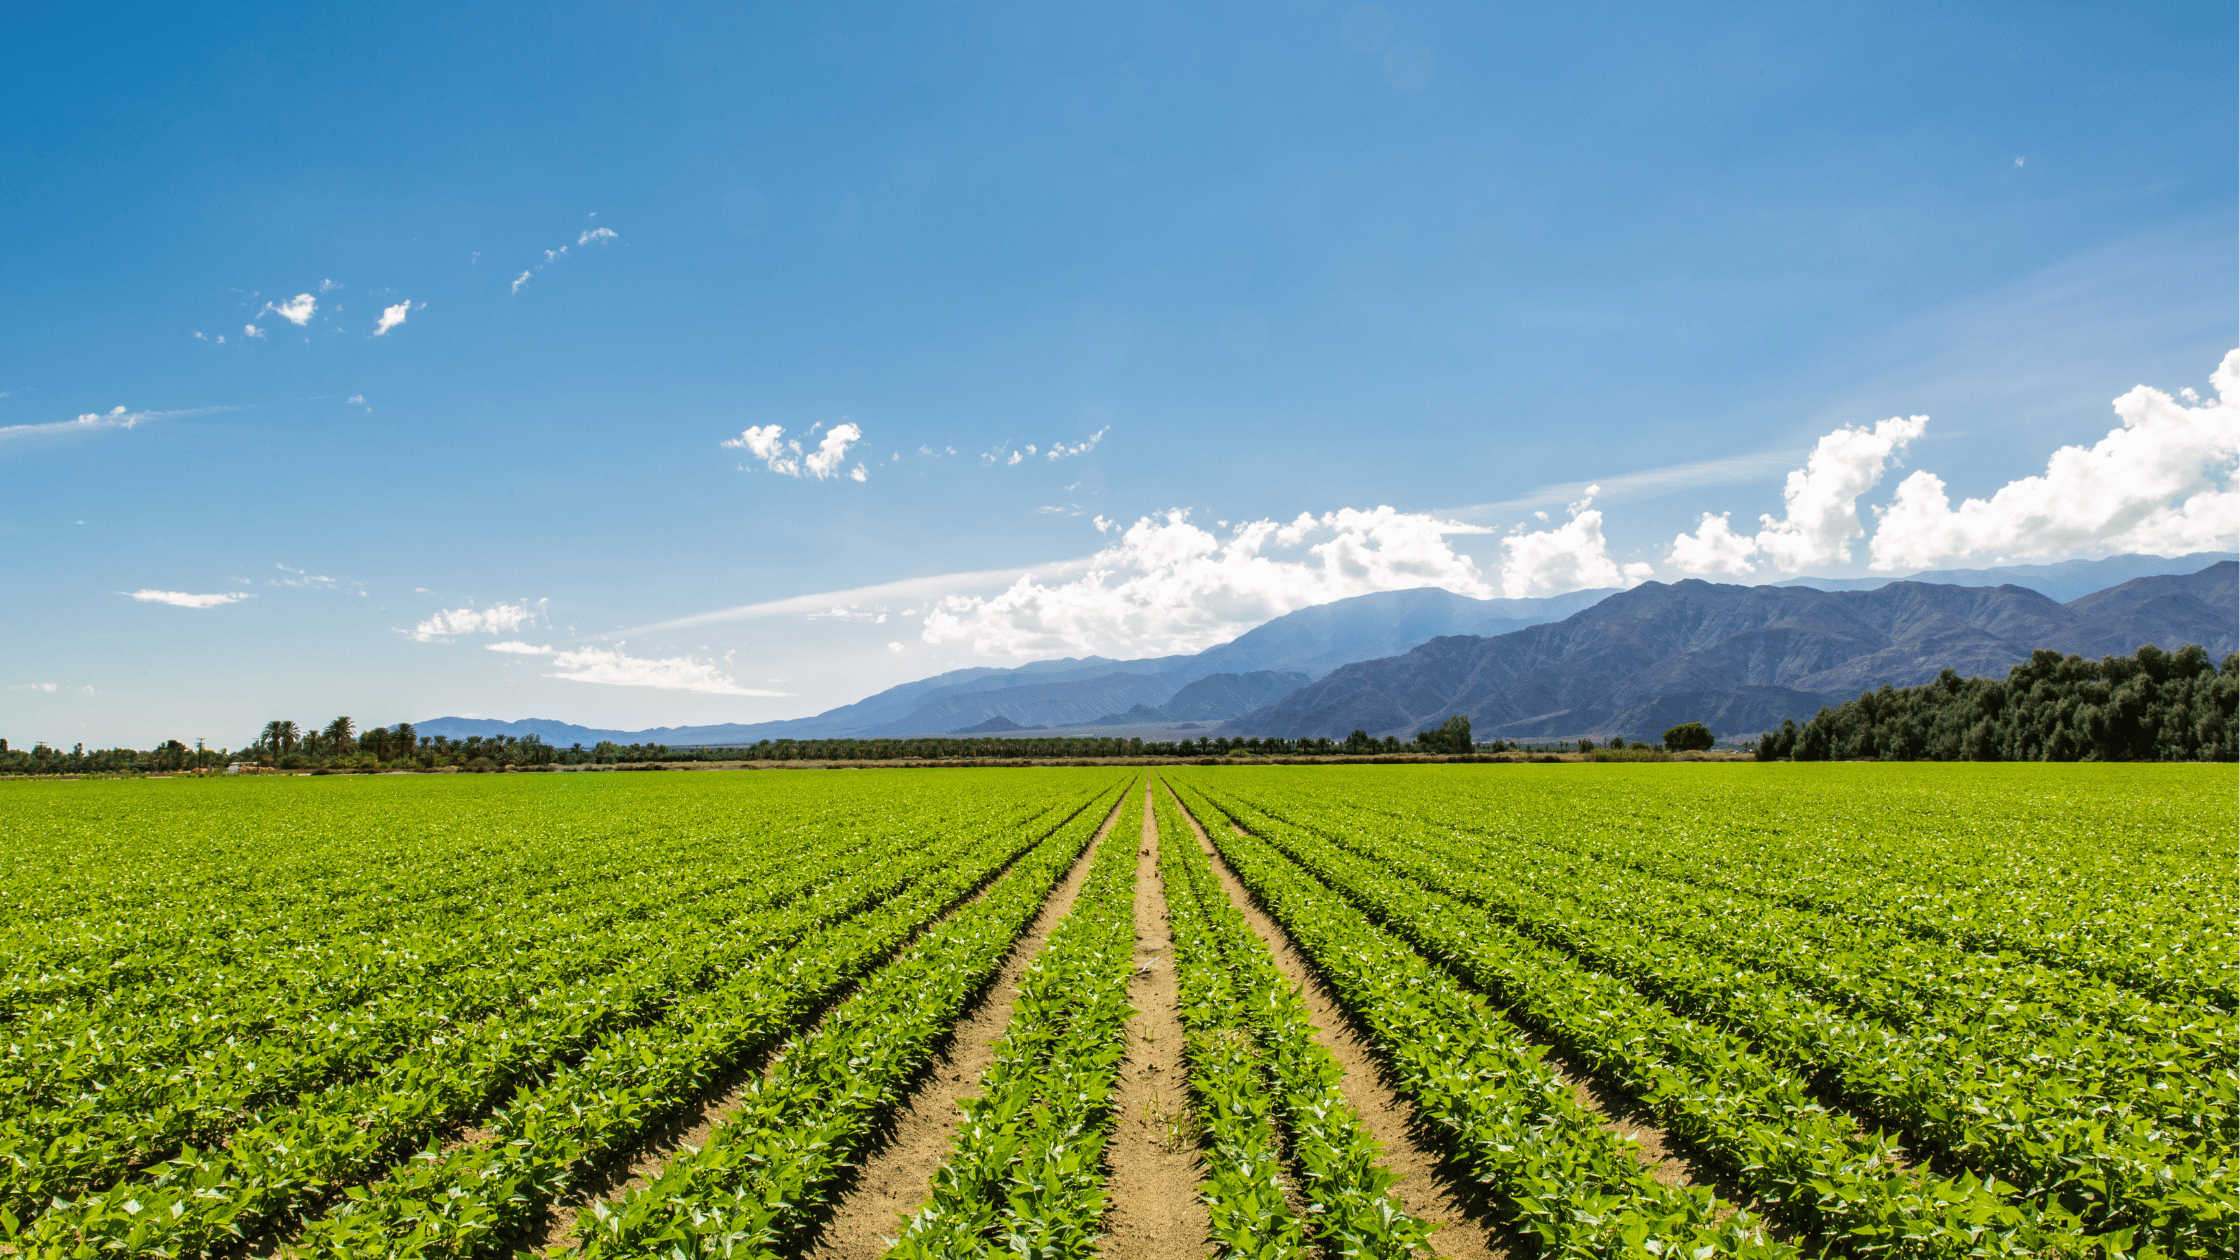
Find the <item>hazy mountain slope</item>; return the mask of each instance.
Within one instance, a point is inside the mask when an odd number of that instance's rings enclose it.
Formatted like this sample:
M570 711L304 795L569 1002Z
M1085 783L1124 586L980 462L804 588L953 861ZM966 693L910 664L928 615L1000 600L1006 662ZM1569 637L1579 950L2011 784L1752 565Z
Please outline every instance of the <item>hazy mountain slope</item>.
M2228 561L2187 577L2142 579L2127 595L2112 590L2066 607L2021 586L1971 587L1902 582L1865 592L1823 592L1801 587L1743 587L1691 581L1639 586L1560 622L1493 637L1453 636L1434 639L1400 656L1344 666L1278 703L1231 722L1228 731L1266 735L1339 737L1358 727L1376 734L1409 734L1458 711L1469 715L1483 738L1660 733L1651 724L1685 708L1720 734L1742 734L1883 684L1914 686L1948 667L1970 675L2001 675L2039 647L2090 655L2132 651L2149 640L2170 648L2197 641L2219 655L2235 649L2234 564ZM2224 601L2214 608L2193 591Z
M1219 720L1238 716L1281 699L1312 681L1301 672L1261 670L1242 674L1223 673L1210 675L1188 684L1160 706L1160 715L1171 720Z
M1181 675L1113 672L1097 678L1022 685L948 696L913 712L905 719L857 732L861 738L890 738L947 733L999 716L1023 726L1043 727L1082 724L1138 703L1156 706L1175 694L1185 684Z
M1987 569L1928 571L1907 575L1902 580L1924 583L1967 586L2018 585L2063 603L2147 575L2190 575L2232 555L2212 552L2173 557L2127 554L2097 559L2006 566ZM1771 583L1780 586L1801 586L1830 591L1873 590L1888 584L1893 578L1881 577L1854 579L1802 577Z

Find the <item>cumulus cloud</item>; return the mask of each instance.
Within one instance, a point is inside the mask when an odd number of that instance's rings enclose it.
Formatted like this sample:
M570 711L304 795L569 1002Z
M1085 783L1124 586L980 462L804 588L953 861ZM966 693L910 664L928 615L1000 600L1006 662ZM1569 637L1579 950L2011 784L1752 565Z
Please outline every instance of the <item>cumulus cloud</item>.
M1925 469L1901 481L1870 543L1872 569L1919 569L1972 557L2008 562L2087 552L2139 552L2167 556L2234 547L2240 527L2240 495L2233 482L2240 456L2240 349L2226 355L2211 378L2219 400L2202 404L2189 389L2176 397L2141 384L2112 402L2121 423L2092 447L2064 446L2053 453L2043 474L2012 481L1986 499L1968 498L1954 508L1942 479Z
M252 323L243 325L243 335L255 339L264 339L266 335L263 330Z
M1600 486L1589 485L1583 498L1568 505L1569 520L1551 530L1525 531L1520 528L1501 540L1504 555L1500 567L1501 593L1510 598L1541 597L1583 589L1633 586L1650 578L1653 566L1638 562L1621 565L1610 556L1602 531L1602 513L1590 506Z
M800 441L784 439L784 427L775 424L749 427L737 438L723 441L720 445L728 449L743 449L773 472L797 479L807 476L822 481L841 475L849 447L862 440L862 432L856 424L844 422L827 431L815 451L805 451ZM862 482L868 477L861 463L844 474L851 480Z
M1240 523L1225 540L1189 522L1186 509L1142 518L1091 559L1083 576L1051 585L1025 575L994 597L950 595L928 610L922 637L931 644L965 643L986 656L1011 657L1105 653L1124 655L1195 652L1294 609L1377 591L1434 586L1481 598L1496 593L1470 558L1452 550L1447 535L1487 532L1481 528L1381 506L1373 511L1346 509L1317 516L1304 513L1287 525L1267 520Z
M556 669L545 676L571 681L739 696L776 697L787 693L742 687L716 664L689 657L641 658L625 654L622 642L611 648L594 647L567 650L517 641L486 645L489 650L510 654L549 658Z
M1704 514L1695 533L1676 535L1668 559L1677 569L1693 575L1753 573L1760 564L1792 573L1808 567L1849 563L1852 541L1865 534L1857 510L1858 499L1876 484L1894 458L1925 430L1929 417L1889 418L1870 428L1844 426L1820 438L1803 468L1789 471L1783 491L1785 510L1783 516L1760 515L1761 530L1754 535L1735 532L1726 514Z
M284 302L268 302L260 313L268 312L273 313L299 327L306 326L315 312L317 303L315 297L306 291Z
M215 607L253 598L252 594L240 592L214 593L206 594L145 589L129 593L129 597L137 601L166 604L177 607L197 609Z
M377 322L373 335L382 336L392 329L406 322L412 305L409 299L396 304L385 307Z
M452 636L475 633L509 633L536 622L542 615L547 601L542 599L532 603L526 600L510 604L501 602L482 609L471 607L440 611L415 626L407 635L415 641L424 642L448 641Z

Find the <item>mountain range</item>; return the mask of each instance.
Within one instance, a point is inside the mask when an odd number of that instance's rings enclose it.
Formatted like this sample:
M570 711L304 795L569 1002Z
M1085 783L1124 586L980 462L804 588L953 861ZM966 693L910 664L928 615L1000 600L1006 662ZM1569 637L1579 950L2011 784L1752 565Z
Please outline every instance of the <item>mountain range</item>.
M677 746L746 744L764 739L881 738L952 733L1000 719L1011 729L1060 728L1082 733L1119 728L1138 734L1184 722L1218 722L1281 707L1268 682L1215 682L1175 708L1186 691L1205 679L1301 675L1299 686L1315 683L1350 665L1399 658L1438 638L1492 639L1562 622L1622 597L1610 590L1589 590L1541 599L1474 599L1433 587L1371 594L1295 611L1199 653L1130 660L1090 657L1035 662L1011 668L974 667L906 683L811 717L768 722L610 730L544 719L510 721L444 717L415 724L423 735L537 735L552 744L659 743ZM2169 559L2146 556L1918 575L1957 587L2016 586L2077 601L2072 588L2104 578L2113 583L2142 572L2170 575L2193 561L2188 573L2223 557L2210 555ZM1720 694L1673 704L1711 705L1726 729L1743 730L1766 714L1817 704L1823 693L1785 683L1774 694L1753 692L1754 682L1702 689ZM1855 586L1889 587L1888 582L1805 578L1771 587L1721 589L1841 593ZM1397 725L1378 729L1397 731L1411 719L1391 710ZM1654 724L1655 715L1645 709L1633 719ZM2115 602L2143 599L2141 587ZM1711 585L1685 582L1663 590Z
M2062 604L2022 586L1971 587L1903 580L1869 591L1822 591L1800 587L1719 585L1698 580L1643 584L1560 621L1492 637L1462 635L1437 637L1397 657L1347 664L1273 704L1226 723L1225 733L1283 737L1411 735L1458 712L1469 717L1479 738L1649 737L1683 721L1703 721L1718 735L1752 734L1884 685L1918 686L1948 667L1966 676L2000 676L2041 648L2093 657L2130 653L2149 642L2170 650L2197 642L2219 657L2240 647L2234 608L2240 604L2240 564L2227 559L2193 574L2143 577Z

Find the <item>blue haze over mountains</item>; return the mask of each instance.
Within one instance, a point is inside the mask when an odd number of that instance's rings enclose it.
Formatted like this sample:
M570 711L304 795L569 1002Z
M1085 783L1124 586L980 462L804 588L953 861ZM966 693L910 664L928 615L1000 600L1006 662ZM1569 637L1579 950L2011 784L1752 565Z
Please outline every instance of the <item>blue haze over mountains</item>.
M416 724L422 735L537 735L550 743L746 744L765 739L882 738L1023 730L1122 735L1217 729L1228 735L1341 736L1356 728L1404 737L1457 711L1469 714L1481 739L1655 734L1681 721L1704 720L1720 735L1749 735L1882 685L1918 685L1948 666L1965 675L1999 676L2040 647L2091 656L2199 642L2217 656L2235 650L2240 603L2233 559L2212 552L2170 559L2146 556L1918 574L1903 581L1799 578L1755 588L1691 580L1532 599L1478 600L1436 588L1381 592L1298 610L1200 653L1123 661L1093 656L946 672L808 718L617 732L540 719L508 721L443 717Z

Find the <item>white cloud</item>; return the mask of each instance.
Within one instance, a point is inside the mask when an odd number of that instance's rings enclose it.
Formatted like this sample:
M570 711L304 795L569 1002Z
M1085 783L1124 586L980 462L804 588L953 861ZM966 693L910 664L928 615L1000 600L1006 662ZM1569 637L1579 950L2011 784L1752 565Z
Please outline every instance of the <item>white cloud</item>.
M844 422L827 431L815 451L805 453L800 441L783 439L784 429L780 425L750 426L737 438L723 441L720 446L730 449L743 449L773 472L797 479L806 475L821 481L839 476L849 447L862 439L862 432L856 424ZM861 482L867 479L865 469L859 464L845 474L851 480Z
M898 641L890 641L886 647L890 652L899 653L905 650L904 645Z
M52 694L58 690L58 684L50 682L44 683L14 684L7 688L12 691L34 691Z
M304 570L276 562L276 569L291 576L269 580L270 584L285 587L322 589L331 588L336 585L336 580L328 576L310 574Z
M501 602L484 609L469 607L440 611L415 626L408 634L414 641L425 642L449 641L450 636L474 633L509 633L536 622L542 616L547 600L540 599L533 604L526 600L510 604Z
M1808 567L1847 564L1851 559L1851 540L1865 535L1857 511L1857 500L1878 482L1889 463L1927 427L1927 416L1885 419L1871 428L1846 426L1821 437L1802 468L1789 471L1783 491L1785 511L1781 518L1761 514L1761 530L1754 536L1734 532L1726 515L1704 514L1695 533L1677 535L1668 558L1674 566L1689 574L1750 574L1761 564L1792 573Z
M1648 579L1653 569L1647 563L1618 564L1610 555L1602 531L1602 514L1590 506L1600 487L1589 485L1583 498L1568 505L1569 521L1551 530L1525 532L1521 529L1502 539L1501 593L1510 598L1540 597L1583 589L1633 586Z
M1062 442L1054 444L1047 453L1047 459L1054 461L1064 458L1085 454L1094 448L1109 429L1107 425L1083 441L1069 446Z
M168 418L197 416L220 411L227 408L202 408L165 411L130 411L121 405L105 413L86 413L72 420L0 427L0 443L12 439L60 435L112 429L131 429L144 422Z
M533 275L558 261L567 255L571 246L564 245L556 249L543 250L543 260L520 273L511 283L510 292L516 295ZM618 238L618 233L611 229L603 227L592 227L581 231L573 247L580 248L595 244L602 246Z
M325 293L341 288L341 284L330 279L323 279L318 286L318 292Z
M549 658L557 670L545 676L571 681L739 696L774 697L789 693L744 688L715 664L686 656L663 658L640 658L627 655L619 642L612 648L596 647L568 650L516 641L485 645L490 651Z
M2138 552L2167 555L2233 547L2240 528L2240 496L2233 479L2240 452L2240 349L2227 353L2211 378L2219 401L2196 405L2141 384L2112 403L2122 423L2091 447L2063 446L2050 456L2045 473L2010 482L1987 499L1969 498L1953 508L1943 480L1925 469L1901 481L1870 545L1872 568L1884 571L1928 567L1977 556L2001 563L2087 552Z
M410 299L384 308L375 328L373 336L383 336L393 328L406 322L412 305Z
M1197 651L1295 609L1376 591L1435 586L1482 598L1495 593L1471 560L1448 546L1447 534L1486 532L1482 528L1381 507L1367 512L1347 508L1318 517L1304 513L1286 526L1267 520L1241 523L1226 542L1189 522L1186 509L1140 519L1113 545L1093 556L1079 578L1047 585L1028 574L994 597L949 595L928 612L923 637L929 643L967 642L980 653L1001 658L1111 652L1123 656Z
M260 313L271 312L299 327L306 326L315 312L317 303L314 295L308 293L301 293L285 302L277 303L268 302Z
M238 592L203 594L147 589L130 592L130 598L143 602L160 603L178 607L199 609L219 606L253 598L253 594Z
M373 410L361 394L350 396L345 400L347 404L359 406L369 413Z
M255 339L263 339L267 336L262 330L252 323L243 325L243 335Z

